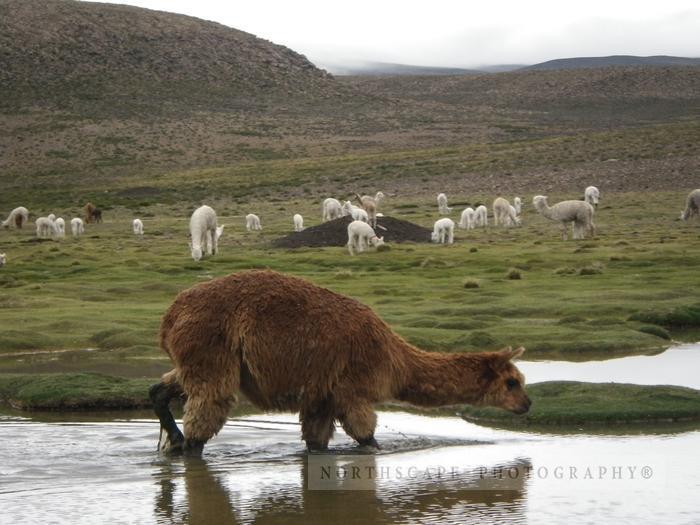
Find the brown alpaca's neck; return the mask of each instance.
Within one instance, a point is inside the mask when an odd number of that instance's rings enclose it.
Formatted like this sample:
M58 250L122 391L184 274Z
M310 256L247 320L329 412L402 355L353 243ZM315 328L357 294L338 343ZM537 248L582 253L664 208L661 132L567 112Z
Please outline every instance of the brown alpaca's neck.
M399 385L396 394L396 399L420 406L431 407L455 404L479 404L484 394L484 387L487 375L487 362L481 354L465 354L429 353L407 345L403 353L405 370L403 384Z

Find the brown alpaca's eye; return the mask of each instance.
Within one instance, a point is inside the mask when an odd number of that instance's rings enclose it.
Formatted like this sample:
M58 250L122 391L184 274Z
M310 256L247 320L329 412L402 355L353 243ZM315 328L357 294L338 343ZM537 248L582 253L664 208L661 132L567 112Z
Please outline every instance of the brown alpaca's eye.
M514 379L511 378L506 381L506 383L508 390L511 390L517 387L519 384L518 380Z

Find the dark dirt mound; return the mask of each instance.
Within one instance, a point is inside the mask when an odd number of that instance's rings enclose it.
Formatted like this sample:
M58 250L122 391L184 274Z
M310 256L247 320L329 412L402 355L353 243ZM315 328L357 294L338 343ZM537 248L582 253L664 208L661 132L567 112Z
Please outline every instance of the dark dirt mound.
M345 246L348 240L347 231L347 226L353 220L349 217L342 217L306 229L300 232L295 232L273 241L273 246L284 248L339 246ZM384 237L385 242L389 243L396 242L416 242L429 243L431 238L431 230L407 221L384 216L378 218L377 234Z

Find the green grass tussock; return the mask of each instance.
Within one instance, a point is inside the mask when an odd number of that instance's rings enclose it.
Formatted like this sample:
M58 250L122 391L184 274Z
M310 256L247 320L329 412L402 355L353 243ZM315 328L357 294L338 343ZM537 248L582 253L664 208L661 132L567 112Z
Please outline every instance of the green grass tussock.
M613 383L587 383L559 381L541 383L528 386L527 391L533 403L529 413L520 416L496 408L465 407L462 416L469 421L510 428L531 427L576 427L583 431L588 427L607 425L646 424L662 424L675 422L696 421L700 427L700 391L682 387L664 386L647 386Z

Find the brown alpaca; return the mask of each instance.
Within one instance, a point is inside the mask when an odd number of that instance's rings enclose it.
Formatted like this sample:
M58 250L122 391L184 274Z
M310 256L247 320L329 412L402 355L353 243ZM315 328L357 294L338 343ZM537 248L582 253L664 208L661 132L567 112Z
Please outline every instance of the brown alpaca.
M419 350L402 339L368 307L353 299L319 287L305 280L271 271L243 271L200 284L180 293L163 318L160 330L160 344L176 366L149 390L155 410L167 435L163 450L182 450L199 453L206 442L222 428L239 390L261 409L299 411L303 438L310 450L327 448L336 419L346 432L361 445L378 446L374 438L376 418L373 408L374 403L395 399L421 406L436 406L460 403L497 406L518 413L529 410L530 401L524 390L524 378L510 361L523 353L524 349L465 354L430 353ZM183 394L187 399L183 416L184 436L177 427L168 406L172 398Z
M85 220L86 223L102 223L102 213L100 209L96 207L90 202L89 202L84 206Z
M380 200L384 198L384 195L380 190L374 197L367 195L360 196L358 193L355 193L356 198L360 203L362 207L368 214L369 223L373 228L377 229L377 210Z
M93 221L95 206L90 202L89 202L84 206L85 222L88 223L92 223Z

